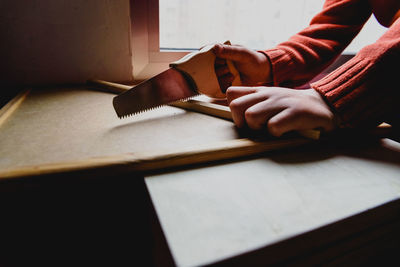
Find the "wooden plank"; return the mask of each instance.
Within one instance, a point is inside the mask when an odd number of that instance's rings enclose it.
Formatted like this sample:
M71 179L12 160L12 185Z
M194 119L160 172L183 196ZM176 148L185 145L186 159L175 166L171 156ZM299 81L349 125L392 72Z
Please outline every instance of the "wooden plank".
M195 100L188 100L186 101L179 101L168 104L171 106L178 107L183 109L197 112L224 119L231 121L232 121L232 116L229 107L221 105L203 101Z
M101 80L97 80L95 79L93 80L89 80L87 81L87 85L91 88L96 89L94 90L99 90L112 93L119 94L132 88L134 86L125 85L117 83L110 82Z

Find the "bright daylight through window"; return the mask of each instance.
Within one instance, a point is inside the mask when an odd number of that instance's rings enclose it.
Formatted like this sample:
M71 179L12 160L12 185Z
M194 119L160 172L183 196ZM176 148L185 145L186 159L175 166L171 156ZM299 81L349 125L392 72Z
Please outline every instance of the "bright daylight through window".
M205 44L230 40L234 43L244 45L256 49L266 49L286 40L291 36L308 25L312 17L321 10L324 0L198 0L159 0L160 36L160 50L191 49L196 49ZM356 53L362 46L374 42L385 30L376 22L375 18L371 18L366 27L345 52Z

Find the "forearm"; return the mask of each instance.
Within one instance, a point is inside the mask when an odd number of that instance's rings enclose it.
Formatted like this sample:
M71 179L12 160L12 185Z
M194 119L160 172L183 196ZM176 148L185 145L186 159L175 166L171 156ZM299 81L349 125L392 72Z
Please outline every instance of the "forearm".
M371 11L367 1L359 0L345 1L337 1L327 0L322 11L316 15L307 28L292 37L287 41L278 45L275 48L263 51L269 58L271 62L273 81L273 85L278 86L294 87L306 83L328 66L336 58L358 33L370 15Z
M398 79L400 72L398 65L400 61L400 19L398 19L377 42L365 47L352 59L324 78L317 82L312 84L312 87L323 95L335 112L340 117L343 126L353 127L366 126L373 126L380 123L390 121L395 115L400 116L400 109L398 104L400 100L400 89Z

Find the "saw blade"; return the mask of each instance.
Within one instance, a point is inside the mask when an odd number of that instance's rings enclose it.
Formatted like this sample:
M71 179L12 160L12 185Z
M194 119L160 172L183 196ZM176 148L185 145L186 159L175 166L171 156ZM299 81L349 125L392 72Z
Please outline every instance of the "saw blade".
M131 89L113 98L113 106L119 118L127 116L154 108L173 102L180 100L188 99L199 94L197 91L193 81L183 73L173 68L171 68L137 85Z

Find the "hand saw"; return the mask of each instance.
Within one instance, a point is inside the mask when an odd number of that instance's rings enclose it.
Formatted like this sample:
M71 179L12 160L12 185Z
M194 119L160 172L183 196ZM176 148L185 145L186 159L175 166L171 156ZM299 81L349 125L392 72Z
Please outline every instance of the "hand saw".
M221 90L214 67L216 57L212 50L213 45L208 45L197 51L188 54L179 60L171 63L169 69L139 84L127 91L113 98L113 106L119 118L123 117L154 108L180 100L184 100L200 94L206 95L212 98L225 98L225 92ZM227 64L230 71L234 77L232 84L236 86L241 85L240 76L238 72L231 61L227 60ZM230 44L228 41L224 44Z

